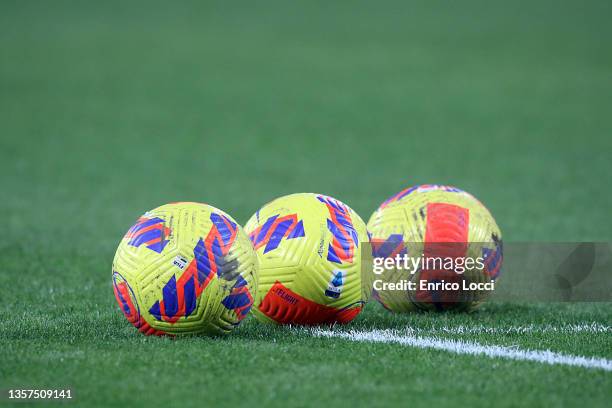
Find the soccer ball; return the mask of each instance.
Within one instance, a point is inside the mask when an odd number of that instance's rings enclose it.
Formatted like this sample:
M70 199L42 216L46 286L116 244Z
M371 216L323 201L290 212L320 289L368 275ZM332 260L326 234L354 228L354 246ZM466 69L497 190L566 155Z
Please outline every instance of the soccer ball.
M174 335L200 333L209 334L227 334L242 321L251 308L257 287L257 258L248 238L239 225L226 213L207 204L183 202L163 205L142 215L124 236L116 252L112 267L112 281L116 299L126 318L142 333L149 335Z
M372 215L368 223L368 229L374 257L382 258L397 257L398 255L433 260L437 258L444 259L472 258L474 263L467 268L448 270L435 263L423 263L411 271L395 266L381 276L388 282L413 281L414 285L411 289L389 290L374 290L373 296L386 308L392 311L403 312L419 309L434 310L456 309L470 310L480 305L491 290L481 290L482 284L494 282L500 272L503 259L503 248L501 232L494 219L485 206L472 195L455 187L438 185L418 185L403 190L384 201Z
M260 321L282 324L311 325L341 323L348 323L358 315L369 296L369 283L362 280L361 243L367 241L366 224L350 207L336 199L321 194L301 193L280 197L265 205L252 216L245 227L257 253L260 267L259 278L259 291L256 296L254 314Z

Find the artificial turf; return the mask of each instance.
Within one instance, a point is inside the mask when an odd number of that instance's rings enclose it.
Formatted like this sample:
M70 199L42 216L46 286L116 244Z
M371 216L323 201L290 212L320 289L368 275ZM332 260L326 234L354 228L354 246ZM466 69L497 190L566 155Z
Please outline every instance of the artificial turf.
M345 201L366 219L381 201L408 185L423 183L454 184L477 195L493 213L507 241L610 241L612 197L608 181L612 166L612 55L608 50L612 31L610 2L536 2L367 2L251 3L1 2L0 7L0 172L2 232L0 236L0 387L73 387L76 406L105 406L122 403L132 406L383 405L528 405L605 406L612 398L612 377L609 372L458 355L395 345L358 343L307 336L301 331L262 326L251 318L226 339L189 338L176 341L141 337L121 316L111 292L110 265L119 238L143 211L171 201L203 201L225 210L242 223L260 206L276 196L305 191L325 193ZM350 328L477 326L497 327L582 323L612 324L611 304L533 304L490 304L475 314L419 314L395 317L371 303ZM481 342L612 358L612 337L607 333L475 334L457 336ZM512 270L505 270L502 280L512 280Z

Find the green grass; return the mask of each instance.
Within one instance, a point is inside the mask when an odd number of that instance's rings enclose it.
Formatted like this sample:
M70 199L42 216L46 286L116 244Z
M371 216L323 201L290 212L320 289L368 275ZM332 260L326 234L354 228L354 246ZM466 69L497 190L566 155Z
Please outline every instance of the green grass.
M136 404L160 406L177 404L190 406L213 405L248 405L254 402L269 406L355 403L359 405L374 403L423 405L432 404L449 404L456 401L475 406L489 406L492 400L498 405L514 406L518 403L529 405L605 406L611 395L612 378L609 373L596 370L457 355L433 350L414 349L393 344L354 343L341 340L314 338L301 331L260 325L252 317L232 335L223 339L189 338L174 340L143 337L125 322L114 306L101 295L97 311L77 318L74 310L87 308L81 303L64 306L53 312L18 314L12 322L1 326L6 342L2 351L3 369L11 373L4 381L8 386L71 386L80 405ZM396 316L372 304L351 328L410 328L435 331L434 327L480 326L505 327L528 324L545 325L587 321L610 325L610 306L584 304L580 305L545 305L529 307L506 305L492 305L474 314L421 314ZM538 334L506 336L480 334L467 337L485 344L502 344L535 349L545 349L589 356L612 357L609 332L596 334Z
M224 209L242 223L261 205L279 195L302 191L323 192L347 202L366 219L381 201L409 184L450 183L474 193L490 208L508 241L611 241L612 192L608 181L612 166L612 58L607 39L612 37L610 2L442 2L329 2L250 4L190 4L103 2L3 2L0 8L0 208L4 228L0 238L0 387L73 387L78 406L120 404L159 406L378 404L422 406L462 404L605 406L612 397L612 377L608 372L454 355L438 351L307 337L295 331L258 325L252 318L227 339L194 338L175 341L140 337L124 320L115 306L110 281L110 264L120 237L142 211L173 200L203 201ZM351 328L474 326L506 327L525 324L612 323L610 303L569 305L492 304L475 314L393 316L371 304ZM456 338L611 358L612 342L610 334L461 335Z

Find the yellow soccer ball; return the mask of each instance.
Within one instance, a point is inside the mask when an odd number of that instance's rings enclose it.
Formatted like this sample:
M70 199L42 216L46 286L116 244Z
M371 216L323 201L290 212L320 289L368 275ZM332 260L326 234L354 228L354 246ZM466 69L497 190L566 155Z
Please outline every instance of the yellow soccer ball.
M412 289L398 284L395 289L374 290L373 296L387 309L397 312L406 312L419 309L432 310L444 310L449 309L470 310L480 305L490 293L495 281L499 276L503 259L502 234L492 215L485 206L472 195L455 187L436 185L417 185L401 191L382 203L367 223L375 258L386 258L406 255L412 258L426 259L428 263L421 262L419 267L408 271L402 266L394 266L380 275L384 281L393 283L414 282ZM435 260L451 258L456 264L450 263L452 270L442 268ZM469 258L473 259L468 268L455 266ZM385 288L382 284L374 282L374 288Z
M225 212L206 204L186 202L163 205L142 215L124 236L116 252L112 267L112 281L116 299L126 318L141 332L148 335L174 335L200 333L209 334L226 334L240 323L250 310L257 290L257 258L248 238L240 226Z
M245 227L256 251L260 264L259 289L255 301L254 315L261 321L282 324L313 325L321 324L348 323L357 316L369 298L371 283L362 279L362 264L361 253L362 243L367 241L367 233L365 224L358 214L345 204L331 197L319 194L301 193L278 198L265 205L252 216Z

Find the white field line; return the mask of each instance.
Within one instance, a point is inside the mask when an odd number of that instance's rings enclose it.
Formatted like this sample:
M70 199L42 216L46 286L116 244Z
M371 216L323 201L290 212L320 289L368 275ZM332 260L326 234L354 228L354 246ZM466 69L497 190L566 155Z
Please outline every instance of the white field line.
M554 333L565 334L588 333L612 333L612 327L596 323L583 323L581 324L567 324L559 326L547 325L533 325L501 327L491 327L482 325L474 326L454 326L448 327L444 326L440 327L422 328L406 328L407 332L411 334L427 333L428 334L453 334L457 335L466 334L535 334Z
M420 337L391 330L351 331L343 332L317 328L310 332L317 337L338 338L359 342L394 343L412 347L433 349L468 355L482 355L492 358L502 358L523 361L531 361L553 365L557 364L612 371L612 360L600 358L577 356L559 353L548 350L537 350L521 349L517 347L512 347L482 344L475 342L428 337Z

